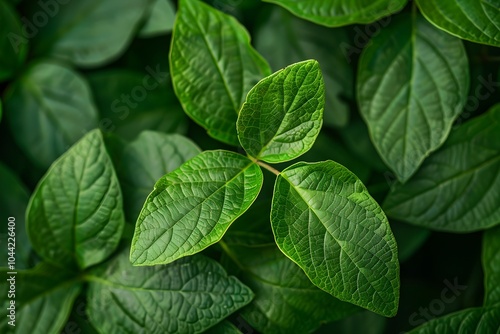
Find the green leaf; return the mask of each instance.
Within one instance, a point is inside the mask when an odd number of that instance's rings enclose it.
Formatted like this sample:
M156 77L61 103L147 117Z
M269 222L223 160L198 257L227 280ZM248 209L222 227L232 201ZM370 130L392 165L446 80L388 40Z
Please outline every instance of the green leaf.
M16 275L9 274L6 269L1 269L0 274L2 282L0 290L2 297L0 316L0 332L5 334L12 333L24 334L28 333L37 334L57 334L61 332L69 316L73 304L83 285L74 278L73 274L43 263L34 269L18 271ZM15 275L15 298L7 298L7 291L11 284L5 284L5 281ZM7 323L11 320L7 308L11 300L15 300L15 327Z
M226 320L211 328L207 331L204 333L209 334L241 334L242 332L235 326L230 322Z
M150 10L149 16L145 24L139 33L139 37L152 37L168 33L172 31L174 25L175 13L175 8L173 4L170 0L155 0Z
M91 93L87 83L79 74L68 68L54 63L42 62L32 67L13 85L5 100L5 108L8 120L13 131L13 136L18 144L35 164L41 167L46 168L80 138L83 134L97 126L97 112L93 103Z
M175 24L170 55L169 59L174 89L186 113L196 122L205 128L212 137L229 144L239 146L235 125L238 113L248 91L263 77L270 74L270 69L266 62L250 45L250 38L245 28L232 17L222 13L205 4L195 0L181 0Z
M156 184L153 192L149 195L137 221L130 258L133 265L145 265L166 264L185 256L194 254L219 241L234 220L246 211L257 197L262 186L263 176L259 166L244 156L232 152L219 150L220 151L206 151L193 158L174 171L161 178Z
M293 160L308 151L312 146L321 129L325 100L323 79L318 62L314 60L308 60L291 65L263 79L251 89L241 110L237 122L238 137L242 146L248 154L257 159L275 163Z
M273 70L278 70L287 66L305 59L314 58L321 64L325 83L325 107L324 120L326 125L339 127L347 124L349 117L349 100L354 100L354 77L353 68L348 64L348 60L343 52L341 46L349 43L350 41L345 30L341 29L329 29L297 18L281 8L276 6L272 12L270 17L258 31L255 36L256 48L269 62Z
M1 52L0 65L0 82L11 77L24 61L26 57L28 41L23 34L19 17L12 5L4 0L0 0L0 22L2 22L0 26L0 48Z
M224 247L229 256L243 268L243 273L239 275L244 283L254 291L255 297L251 304L241 310L241 314L249 324L260 332L277 334L300 333L310 333L319 327L322 323L338 320L360 309L350 304L342 302L314 286L300 268L281 253L275 245L245 246L229 243Z
M500 208L497 201L500 196L500 180L499 176L500 164L500 105L497 105L487 113L468 122L453 131L443 147L427 159L417 174L405 185L396 185L385 201L383 206L388 215L396 219L435 230L451 232L470 232L484 229L500 224Z
M263 0L266 2L277 4L285 8L295 15L318 24L331 27L335 27L358 23L367 24L378 20L402 9L408 0L331 0L327 1L323 0L310 0L306 1L296 0Z
M315 163L297 163L284 170L276 180L271 216L272 226L276 241L281 251L301 267L312 282L317 286L341 300L349 302L385 316L394 316L397 312L399 297L399 267L396 243L385 214L356 176L344 167L332 161Z
M170 133L185 133L187 129L187 118L176 98L170 83L167 68L163 69L159 65L152 67L147 66L144 73L129 70L111 69L92 73L88 77L101 118L98 126L105 132L112 132L126 139L133 140L144 130L153 130Z
M121 159L121 167L119 170L119 178L124 191L124 205L128 220L135 222L146 199L157 180L167 173L171 172L176 169L185 162L200 153L200 149L190 140L182 136L174 134L169 135L158 132L148 131L143 131L136 140L129 144L125 147Z
M448 135L454 120L461 112L466 100L469 86L468 60L461 41L435 28L419 15L398 15L398 20L380 32L362 54L359 65L358 80L358 100L362 114L368 125L373 142L385 163L393 170L400 181L405 182L413 175L427 156L442 145Z
M25 214L29 199L29 195L28 191L22 182L11 170L0 162L0 184L5 191L0 191L0 220L3 222L0 237L0 243L2 251L7 251L9 229L8 222L9 217L15 218L14 224L15 242L16 246L15 253L15 268L20 269L25 269L29 268L29 260L31 248L26 231L25 224ZM2 256L0 259L0 267L7 267L8 256Z
M84 0L80 1L64 1L65 3L52 2L53 6L46 5L48 9L42 11L38 3L32 2L28 17L33 17L39 13L51 15L45 24L38 29L31 23L36 32L34 43L35 47L35 53L39 55L49 55L72 63L78 66L87 68L101 66L118 58L125 50L130 43L151 2L150 0L111 0L107 1L93 0Z
M482 260L485 279L485 296L484 305L489 306L500 303L500 284L499 286L500 278L500 227L496 227L485 232L483 240Z
M116 248L121 237L124 224L121 190L110 159L106 151L100 131L95 129L84 137L52 165L48 172L40 181L31 198L27 211L27 231L33 247L39 255L47 261L59 266L72 266L76 264L82 269L100 262L107 258Z
M500 306L495 307L475 308L467 309L450 314L443 317L437 318L425 323L419 327L409 332L409 334L455 334L478 333L497 333L500 329Z
M417 0L418 6L425 17L432 23L439 28L453 35L473 42L478 43L496 46L500 46L500 27L499 23L500 7L498 0L460 0L456 1L448 0L443 1L433 0Z
M227 275L221 266L213 260L200 255L182 259L166 266L142 267L133 267L129 262L126 250L108 264L101 266L93 273L87 277L89 281L88 304L87 312L92 323L100 333L201 333L251 301L253 297L252 291L235 278Z

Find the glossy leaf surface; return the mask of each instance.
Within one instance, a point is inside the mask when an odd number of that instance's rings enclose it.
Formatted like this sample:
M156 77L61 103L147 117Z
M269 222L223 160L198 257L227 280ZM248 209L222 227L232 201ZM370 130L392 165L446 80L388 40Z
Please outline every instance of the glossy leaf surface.
M283 253L299 265L314 284L341 300L353 303L385 316L395 316L398 307L399 293L399 268L396 243L385 214L356 176L344 167L332 161L326 161L312 164L298 163L286 169L278 176L275 186L271 216L271 220L276 242Z
M133 239L130 260L135 265L149 265L169 263L179 258L196 253L219 241L234 220L246 211L259 194L264 179L259 166L244 156L232 152L219 150L203 152L187 162L177 169L158 180L153 191L146 200L137 222Z

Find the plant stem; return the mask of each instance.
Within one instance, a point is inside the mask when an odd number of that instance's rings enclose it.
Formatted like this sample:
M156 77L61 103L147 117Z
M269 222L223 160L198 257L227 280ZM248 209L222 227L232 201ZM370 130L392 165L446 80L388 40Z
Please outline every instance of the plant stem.
M280 175L280 171L279 171L276 169L267 164L266 163L249 156L250 159L257 164L269 171L278 176Z

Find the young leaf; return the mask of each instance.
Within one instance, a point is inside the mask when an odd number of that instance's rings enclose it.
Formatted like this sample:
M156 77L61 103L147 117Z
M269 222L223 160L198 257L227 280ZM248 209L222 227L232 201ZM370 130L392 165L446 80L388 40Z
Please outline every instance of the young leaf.
M174 89L186 113L196 122L205 128L212 137L229 144L239 146L235 125L238 113L248 91L263 77L271 73L266 61L250 46L250 38L244 27L239 24L234 18L222 13L203 3L196 0L181 0L175 24L170 55L169 59Z
M351 41L345 29L329 29L298 18L276 5L270 17L258 31L255 36L256 48L269 62L272 69L278 70L294 63L307 59L314 58L321 64L325 85L325 106L324 119L325 125L340 127L347 124L349 117L349 100L354 100L354 74L353 67L349 65L350 60L343 51L342 45L348 45Z
M484 229L500 224L500 208L497 201L500 196L500 179L499 175L500 165L500 104L487 113L468 122L453 131L443 147L427 159L417 174L405 185L396 185L394 189L385 200L383 207L389 216L406 222L436 230L451 232L470 232Z
M0 63L0 82L12 76L13 74L24 61L26 57L28 40L23 35L20 19L11 4L4 0L0 0L0 48L1 52Z
M200 149L190 140L182 136L175 134L167 134L151 131L143 131L136 140L126 146L121 157L121 167L119 170L119 176L124 193L124 199L125 209L127 216L130 221L136 221L144 202L154 186L157 180L166 174L176 169L185 162L200 153Z
M166 266L144 267L134 267L130 264L126 250L104 266L99 267L87 277L89 281L88 304L87 312L93 325L102 333L201 333L251 301L253 297L252 291L235 278L227 275L221 266L213 260L200 255L181 259Z
M358 76L358 100L362 114L368 125L373 142L382 158L395 173L400 181L405 182L413 175L427 156L444 142L455 118L459 115L466 100L469 85L468 60L461 41L435 28L424 19L415 13L410 16L400 15L399 20L380 32L363 52L360 60Z
M312 282L317 286L341 300L349 302L385 316L395 316L398 307L399 295L399 267L396 243L385 214L356 176L344 167L332 161L312 163L297 163L284 170L278 177L276 181L271 216L272 226L276 241L281 251L301 267Z
M147 21L139 33L139 36L147 38L152 37L159 35L165 34L172 31L174 25L175 15L176 10L171 0L154 0L153 4L150 9L149 17Z
M76 264L82 269L103 261L115 250L121 237L124 224L121 190L110 159L105 148L100 130L94 130L86 135L67 152L54 163L38 184L30 200L27 211L27 231L33 247L39 255L47 261L59 266L72 266Z
M496 304L500 304L500 284L499 286L500 278L500 227L495 227L497 228L490 229L484 233L483 244L482 258L485 281L485 295L484 306L490 306Z
M418 6L423 14L428 20L441 29L451 34L473 42L496 46L500 46L500 27L499 23L500 5L497 0L462 0L458 1L446 0L417 0Z
M291 65L263 79L251 89L241 110L237 122L238 136L241 144L247 153L257 159L273 163L288 161L296 158L309 150L312 146L321 128L325 100L323 79L318 62L314 60L308 60Z
M263 1L277 4L285 8L297 16L321 25L332 27L342 26L357 23L361 23L365 24L373 22L398 11L403 8L408 0L345 0L337 1L331 0L327 1L323 0L310 0L306 1L294 0L265 0Z
M166 264L185 256L194 254L219 241L234 220L246 211L257 197L262 186L263 176L259 166L244 156L233 152L218 150L220 151L206 151L193 158L174 171L162 177L155 185L154 190L148 197L137 221L130 257L131 262L135 265L145 265Z
M80 138L82 134L96 127L98 117L87 82L79 74L68 68L54 63L42 62L32 67L15 83L7 94L5 105L8 120L13 131L13 135L16 141L33 162L41 167L46 168Z
M73 274L43 263L36 268L29 270L18 271L14 278L16 287L14 299L7 299L8 292L7 290L10 286L12 275L7 273L7 269L0 269L0 276L2 280L0 291L2 295L0 314L0 332L6 334L14 333L23 334L27 333L42 334L60 334L69 316L74 301L82 288L82 284L77 281ZM9 316L10 300L15 300L15 327L7 323L12 320ZM6 278L8 284L4 283Z
M231 258L242 266L244 270L239 277L255 292L255 298L248 306L241 310L241 314L252 327L263 333L284 334L292 333L296 334L303 333L311 333L323 323L338 320L359 310L354 305L340 301L314 286L300 268L281 253L275 245L255 245L247 246L235 245L228 243L226 248Z
M82 67L95 67L103 65L119 57L130 43L138 26L147 10L151 0L110 0L106 1L94 0L82 0L80 1L68 1L52 2L53 6L45 4L46 8L43 12L38 3L33 2L30 9L30 17L34 17L40 12L51 15L46 24L37 29L31 22L31 29L36 29L35 54L46 54L67 61Z
M500 306L495 307L475 308L462 310L442 317L430 320L419 327L409 332L409 334L438 334L475 333L498 333L498 329L500 328Z
M155 67L147 67L144 73L129 70L113 69L95 72L88 75L89 83L92 89L95 101L100 113L101 119L99 125L104 132L112 132L128 140L134 140L143 130L152 130L169 133L185 133L187 129L187 118L176 98L170 83L168 74L159 65Z
M11 170L0 162L0 186L5 190L0 192L0 220L4 222L2 228L0 235L0 245L2 245L2 249L6 250L9 229L8 228L9 217L14 217L15 237L16 246L15 253L15 267L18 269L25 269L29 268L29 260L31 248L26 231L25 224L25 214L29 199L29 195L28 191L22 182ZM0 267L7 267L8 261L8 256L4 256L0 258Z

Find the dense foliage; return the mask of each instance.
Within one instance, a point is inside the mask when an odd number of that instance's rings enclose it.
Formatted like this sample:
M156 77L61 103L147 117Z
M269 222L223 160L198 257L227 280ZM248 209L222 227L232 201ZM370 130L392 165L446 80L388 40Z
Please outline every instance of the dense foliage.
M390 333L498 333L500 329L500 109L500 1L496 0L342 0L205 0L81 0L0 0L0 208L2 253L0 257L0 333Z

